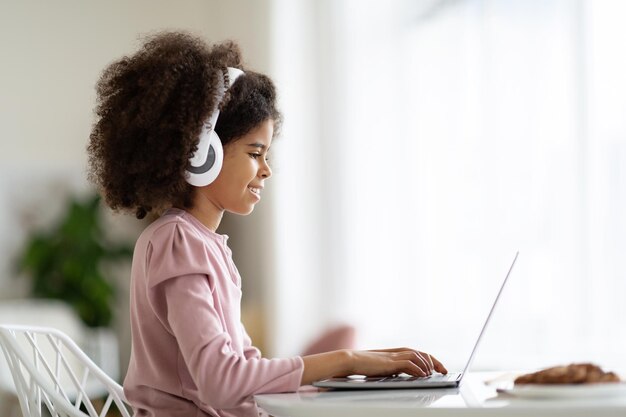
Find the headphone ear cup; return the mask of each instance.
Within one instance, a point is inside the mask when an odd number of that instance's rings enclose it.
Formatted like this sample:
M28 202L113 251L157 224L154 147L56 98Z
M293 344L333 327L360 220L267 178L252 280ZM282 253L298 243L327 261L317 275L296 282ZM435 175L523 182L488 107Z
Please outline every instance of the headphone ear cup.
M188 169L186 181L190 184L194 186L200 187L208 185L216 179L222 167L223 161L223 147L220 138L213 130L202 135L197 152L190 161L191 165Z
M210 184L216 179L220 172L223 165L224 154L223 147L221 140L216 132L212 131L210 135L210 142L209 153L213 152L214 156L214 162L210 169L206 173L206 185Z

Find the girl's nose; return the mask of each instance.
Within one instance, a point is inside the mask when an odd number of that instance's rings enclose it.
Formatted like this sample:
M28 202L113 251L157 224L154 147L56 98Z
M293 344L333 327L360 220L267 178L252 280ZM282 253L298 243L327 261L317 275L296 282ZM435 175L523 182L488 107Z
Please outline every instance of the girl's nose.
M260 177L266 179L272 176L272 171L268 163L264 160L263 164L260 168Z

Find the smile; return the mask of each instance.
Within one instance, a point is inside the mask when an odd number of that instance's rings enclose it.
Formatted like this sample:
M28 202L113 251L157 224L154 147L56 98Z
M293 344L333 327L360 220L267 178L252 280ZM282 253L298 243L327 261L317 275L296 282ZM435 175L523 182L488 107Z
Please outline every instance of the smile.
M260 188L248 187L249 190L253 193L257 195L260 195L261 190Z

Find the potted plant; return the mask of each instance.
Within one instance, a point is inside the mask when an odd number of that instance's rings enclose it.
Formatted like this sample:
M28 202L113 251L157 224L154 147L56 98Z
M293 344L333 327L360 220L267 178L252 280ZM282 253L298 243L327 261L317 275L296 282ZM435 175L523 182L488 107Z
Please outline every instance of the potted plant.
M28 238L23 250L18 256L17 269L31 278L31 296L35 298L58 299L68 303L91 332L83 346L93 359L115 377L119 366L117 362L118 354L117 339L110 327L112 322L116 292L114 282L107 274L107 270L114 262L129 261L132 257L132 246L125 243L113 243L107 235L102 221L100 197L95 195L84 199L73 198L68 201L67 209L61 219L49 229L36 231Z
M48 230L35 231L27 240L23 252L18 256L17 267L20 272L25 272L32 280L31 293L32 297L59 299L68 303L88 327L109 327L113 317L113 304L115 297L115 288L112 280L106 276L105 267L107 263L131 259L132 255L132 247L127 244L113 243L106 235L102 222L100 210L100 197L96 195L83 200L71 198L63 217Z
M100 211L100 197L96 195L82 201L76 198L70 200L65 214L55 226L45 231L37 231L31 235L18 259L17 265L20 272L26 272L32 279L31 296L38 298L60 299L68 303L88 327L109 327L113 317L113 304L115 296L115 288L112 280L107 277L104 271L107 263L131 259L132 255L132 247L127 244L112 243L105 234Z

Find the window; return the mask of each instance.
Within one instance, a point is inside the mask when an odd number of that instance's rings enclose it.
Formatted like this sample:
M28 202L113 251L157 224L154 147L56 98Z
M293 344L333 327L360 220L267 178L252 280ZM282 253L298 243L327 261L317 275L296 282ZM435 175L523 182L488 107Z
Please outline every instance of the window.
M626 80L626 60L619 50L626 31L616 16L624 15L626 5L608 1L464 1L401 2L363 4L359 2L324 2L317 15L327 36L320 38L318 121L322 173L313 189L320 200L310 221L320 223L313 255L319 262L316 284L301 284L316 290L289 294L289 298L314 297L307 320L348 321L357 325L363 348L412 345L434 353L452 370L463 365L517 248L521 256L477 356L476 369L537 367L577 360L593 360L606 367L626 367L620 353L626 348L626 337L615 318L626 314L621 298L626 292L626 273L619 260L626 244L626 130ZM299 251L293 239L310 240L311 236L294 236L278 255L278 261ZM284 319L284 336L289 328L314 330L314 325ZM278 212L293 203L278 196ZM298 279L279 274L278 283Z

